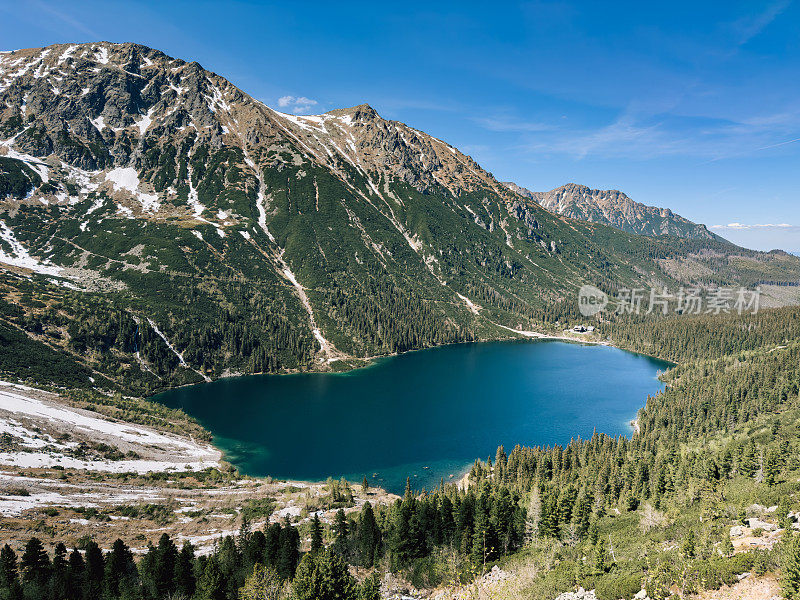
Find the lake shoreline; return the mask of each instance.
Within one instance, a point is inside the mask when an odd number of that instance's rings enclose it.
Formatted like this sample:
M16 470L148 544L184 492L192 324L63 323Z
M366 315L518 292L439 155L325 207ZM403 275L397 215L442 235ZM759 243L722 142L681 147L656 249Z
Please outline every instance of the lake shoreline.
M314 363L314 367L321 364L328 365L336 362L351 361L362 363L345 370L337 371L329 369L310 368L306 369L297 368L287 369L276 372L255 372L251 373L231 372L225 372L219 376L208 381L200 381L165 387L145 397L150 402L154 397L171 390L179 389L226 380L254 376L272 376L314 374L345 374L371 367L379 360L406 355L412 353L458 345L508 341L558 341L583 345L593 345L610 347L655 359L676 366L670 360L658 356L632 350L616 345L611 340L577 338L565 335L549 334L534 331L516 330L491 322L492 324L517 334L513 336L500 335L496 337L488 337L469 341L451 342L401 351L360 357L355 356L324 363Z
M669 364L669 370L678 364L669 359L658 355L634 350L615 344L613 340L581 337L589 333L576 333L568 336L570 329L562 330L560 335L556 333L544 333L539 331L514 329L486 318L487 323L516 335L505 335L499 332L496 336L488 336L470 341L452 342L417 348L396 352L391 352L360 357L347 355L326 361L314 361L309 368L298 368L286 369L276 372L264 372L244 373L227 371L215 378L211 377L210 381L200 381L162 388L146 397L150 402L155 396L169 391L222 380L265 375L292 375L318 373L337 374L344 374L371 367L379 360L432 349L464 344L519 340L532 340L553 341L610 347L655 359ZM332 370L329 365L350 361L356 363L343 370Z
M670 366L659 359L617 348L602 340L514 331L500 339L449 344L376 357L364 368L338 373L349 377L323 377L312 371L293 373L294 377L251 375L227 378L193 389L173 390L150 399L175 409L182 409L213 434L215 446L223 451L226 459L252 478L270 476L295 481L320 481L331 475L361 480L361 472L381 474L370 482L396 493L410 475L413 487L431 489L442 477L462 476L476 457L494 453L498 445L566 443L571 436L590 436L593 429L612 435L634 435L630 422L649 396L664 388L656 377ZM381 431L389 437L370 434L359 449L345 441L359 436L345 420L354 421L349 415L365 415L357 420L367 432ZM336 441L322 434L328 446L319 446L316 421L337 430ZM309 435L315 444L294 457L295 450L275 450L294 446ZM596 404L611 412L598 415L590 408ZM428 414L423 433L415 419ZM490 406L505 417L484 414ZM239 398L235 408L221 398ZM543 410L540 424L529 416ZM579 346L609 349L582 352ZM370 459L355 458L369 448ZM559 342L555 344L526 344L530 341ZM562 418L564 410L579 413ZM285 423L276 434L275 422ZM419 350L438 350L421 356ZM340 398L355 398L341 405ZM310 421L300 414L315 415ZM601 385L614 380L617 385ZM515 425L503 424L510 418Z

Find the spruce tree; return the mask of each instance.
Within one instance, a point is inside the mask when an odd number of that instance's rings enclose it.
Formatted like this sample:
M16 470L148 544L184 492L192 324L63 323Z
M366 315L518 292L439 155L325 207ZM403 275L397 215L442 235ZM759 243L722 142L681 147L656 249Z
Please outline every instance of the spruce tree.
M212 556L206 559L201 576L198 583L197 595L200 600L226 600L225 586L225 582L216 558Z
M292 526L287 516L280 532L279 545L276 568L278 573L282 579L291 580L294 575L299 559L299 547L300 539L296 528Z
M82 555L76 547L69 555L68 565L67 588L67 598L73 599L80 598L85 571L85 562Z
M349 531L348 523L346 515L343 509L339 509L336 514L333 527L336 538L336 542L339 544L346 544Z
M793 534L783 541L784 546L782 562L781 586L785 600L796 600L800 599L800 534Z
M265 564L275 566L280 576L281 573L277 566L278 557L280 550L280 541L282 529L281 525L278 523L272 523L265 531L266 541L265 539L264 562Z
M315 513L311 525L311 551L314 552L322 549L324 545L322 525L317 513Z
M107 596L112 597L118 597L122 589L129 589L134 586L133 582L137 572L132 552L121 539L117 539L114 543L105 563L104 583L103 587Z
M380 542L380 531L373 512L372 506L369 502L365 502L359 515L357 530L357 537L359 557L361 566L369 568L373 566L378 546Z
M0 551L0 587L7 589L11 589L18 581L18 573L17 556L13 549L6 543Z
M67 555L67 547L60 542L55 545L51 569L50 586L49 594L54 598L62 598L66 597L67 591L68 566Z
M21 559L20 566L22 571L23 581L42 583L46 580L50 564L48 556L41 541L37 537L32 537L27 543Z
M85 587L86 593L89 598L96 598L100 596L101 592L104 573L104 559L102 551L95 541L90 541L87 545L85 553Z
M175 586L178 594L190 599L194 594L196 589L196 580L194 572L194 547L189 541L185 541L179 554L175 569Z

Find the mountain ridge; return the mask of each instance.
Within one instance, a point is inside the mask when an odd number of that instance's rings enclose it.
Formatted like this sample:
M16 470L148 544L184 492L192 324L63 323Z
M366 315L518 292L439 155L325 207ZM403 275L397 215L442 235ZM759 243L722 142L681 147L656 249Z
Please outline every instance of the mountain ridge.
M139 393L226 374L343 368L366 357L441 344L510 335L509 330L549 330L578 314L573 294L588 281L610 292L628 286L739 285L800 279L800 260L750 251L719 240L660 241L553 214L534 201L514 193L454 146L398 121L386 120L366 104L317 115L289 115L265 106L217 74L139 44L86 43L0 53L0 191L0 261L7 265L0 273L0 326L39 343L35 354L61 353L113 386Z
M649 236L669 235L691 239L713 239L717 237L704 225L694 223L666 208L646 205L635 201L619 190L600 190L576 183L568 183L547 192L534 192L510 182L504 182L507 187L518 194L535 201L552 212L573 218L610 225L622 230Z

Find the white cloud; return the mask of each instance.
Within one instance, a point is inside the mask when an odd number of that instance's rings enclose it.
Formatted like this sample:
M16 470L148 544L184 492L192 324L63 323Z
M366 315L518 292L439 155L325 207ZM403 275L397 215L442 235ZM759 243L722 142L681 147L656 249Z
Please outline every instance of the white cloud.
M279 97L278 102L278 106L282 108L287 109L296 114L307 113L318 103L317 101L304 96L297 97L290 95Z
M786 223L776 224L744 224L735 222L724 225L712 225L710 229L723 230L741 230L764 229L779 229L786 230L795 228L800 229L800 226L794 226Z
M793 225L785 223L759 223L747 224L735 222L724 225L712 225L711 229L728 240L743 247L766 251L777 248L800 254L800 225Z

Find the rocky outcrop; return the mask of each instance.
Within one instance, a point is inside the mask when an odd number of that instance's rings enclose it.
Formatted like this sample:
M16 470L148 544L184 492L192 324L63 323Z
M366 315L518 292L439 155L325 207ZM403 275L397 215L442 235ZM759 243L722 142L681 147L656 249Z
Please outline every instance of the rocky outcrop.
M653 236L671 236L695 239L713 239L716 237L703 225L694 223L668 209L648 206L634 201L619 190L597 190L581 185L570 183L547 192L534 192L510 182L504 184L511 190L521 196L535 201L551 212L573 218L610 225L622 230L638 234Z
M597 600L596 594L594 590L585 590L582 588L578 588L577 592L566 592L559 595L555 600Z

